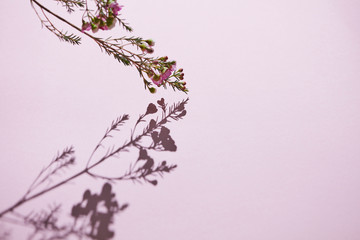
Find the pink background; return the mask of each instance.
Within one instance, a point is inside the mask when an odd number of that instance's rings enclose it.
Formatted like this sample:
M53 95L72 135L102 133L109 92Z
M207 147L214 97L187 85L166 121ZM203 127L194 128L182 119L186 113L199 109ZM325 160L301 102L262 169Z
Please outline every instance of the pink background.
M168 1L164 0L142 1L123 0L123 16L136 29L133 35L156 40L156 55L167 55L184 68L189 88L188 114L184 119L169 126L179 150L165 157L180 166L175 172L166 176L157 187L120 183L115 186L119 202L129 202L131 207L115 219L116 239L134 239L275 240L283 239L300 240L358 240L360 235L360 124L360 33L359 20L360 2L353 0L311 0L296 1L280 0ZM23 194L40 169L48 163L58 150L71 145L75 146L79 169L84 165L91 151L111 121L123 113L129 113L134 119L145 110L147 104L164 96L169 103L188 97L182 93L160 90L154 96L145 91L135 69L123 66L101 52L95 44L84 37L82 46L76 47L61 42L41 26L28 1L4 1L0 2L0 20L0 64L1 68L0 121L1 125L0 146L0 205L2 209L14 202ZM100 190L101 182L85 177L19 210L25 211L60 200L71 204L80 199L83 191L88 187ZM21 239L29 230L1 224L0 228L13 228L13 239ZM68 16L59 9L58 14Z

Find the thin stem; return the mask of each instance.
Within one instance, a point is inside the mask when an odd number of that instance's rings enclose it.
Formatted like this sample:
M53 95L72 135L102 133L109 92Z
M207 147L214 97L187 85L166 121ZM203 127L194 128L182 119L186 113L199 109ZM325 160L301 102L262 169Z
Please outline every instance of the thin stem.
M69 22L67 20L56 14L41 4L36 0L30 0L31 4L33 2L37 5L42 9L49 13L60 20L66 23L77 30L81 32L83 31L81 29ZM91 35L86 33L87 32L83 32L86 35L92 38L94 37L92 36Z
M44 10L60 20L64 22L75 29L84 34L92 39L101 47L103 46L101 45L105 45L109 48L115 52L117 52L118 51L104 41L89 34L73 24L68 21L60 16L56 14L41 4L36 0L30 0L31 4L33 2L37 5L43 10ZM121 47L119 47L119 50L128 52L129 54L137 56L138 58L142 58L138 55L133 53ZM130 61L139 68L141 69L141 66L135 61L131 59L127 59ZM122 54L123 56L127 56L123 53Z

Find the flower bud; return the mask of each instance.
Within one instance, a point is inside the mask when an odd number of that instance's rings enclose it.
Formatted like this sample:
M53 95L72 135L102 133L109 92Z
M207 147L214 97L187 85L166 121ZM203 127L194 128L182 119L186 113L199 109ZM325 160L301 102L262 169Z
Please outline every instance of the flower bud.
M152 48L146 48L146 52L150 54L152 54L154 51L154 49Z
M183 72L183 68L181 68L177 71L179 72Z
M155 44L155 42L151 39L145 40L145 42L150 46L154 46Z
M155 75L154 74L152 71L147 71L149 72L146 72L148 77L151 78Z
M145 50L146 52L147 46L145 44L141 44L137 46L144 52Z
M153 76L152 80L156 81L160 80L160 75L157 75L157 74Z
M82 32L87 31L91 29L91 24L87 22L86 23L83 19L82 30Z
M154 87L150 87L149 90L150 92L154 94L155 92L156 94L156 89Z
M98 25L97 25L93 23L91 23L91 29L93 33L96 33L98 30Z
M114 20L116 19L113 17L107 17L106 20L106 26L110 29L112 29L115 25L116 22Z
M169 57L166 56L158 58L158 60L166 62L168 59L168 58Z

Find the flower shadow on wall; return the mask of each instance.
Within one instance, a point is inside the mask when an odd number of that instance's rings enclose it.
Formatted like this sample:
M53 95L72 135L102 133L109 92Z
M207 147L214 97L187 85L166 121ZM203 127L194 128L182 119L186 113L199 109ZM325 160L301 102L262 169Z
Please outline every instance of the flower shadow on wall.
M109 227L114 221L114 216L128 208L128 203L118 204L112 189L112 183L129 180L135 183L149 183L155 187L158 183L158 177L173 171L178 166L164 161L158 161L152 157L152 152L161 152L166 151L175 152L177 147L166 124L173 120L177 121L183 118L186 114L185 106L189 100L187 99L172 105L167 105L162 97L156 104L150 102L145 113L140 115L131 131L129 139L121 146L107 146L106 140L115 137L115 132L120 131L120 127L129 120L129 115L123 115L114 120L92 152L83 170L82 170L55 183L52 178L75 164L75 152L73 147L67 148L57 155L38 175L23 196L11 206L0 212L0 222L29 226L34 230L28 239L64 239L76 237L80 239L112 239L115 234ZM24 214L17 211L19 207L61 186L72 182L82 175L86 175L105 182L100 193L92 193L90 189L85 190L81 201L74 204L71 210L67 211L74 218L72 223L64 224L59 222L61 204L54 205L45 210ZM131 160L127 170L116 176L100 175L93 170L109 159L121 160L120 152L137 151L136 158ZM6 231L2 236L0 231L0 239L6 239L10 235Z

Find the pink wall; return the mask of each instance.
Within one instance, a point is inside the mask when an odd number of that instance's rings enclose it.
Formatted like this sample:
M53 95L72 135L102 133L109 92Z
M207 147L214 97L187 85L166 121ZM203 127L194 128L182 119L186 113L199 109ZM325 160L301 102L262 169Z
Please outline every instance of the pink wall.
M280 239L335 240L341 239L356 240L360 234L360 173L360 107L360 49L358 15L360 4L353 0L337 1L332 0L304 1L267 0L253 1L248 0L212 2L206 1L125 1L123 15L136 30L134 35L155 38L157 45L155 55L168 55L184 68L190 91L188 113L184 120L171 124L172 135L178 146L177 153L165 155L167 159L180 165L175 172L164 177L157 187L127 183L116 184L119 201L130 203L130 208L116 218L116 232L118 239L216 239L276 240ZM61 149L70 145L76 146L79 169L84 164L94 146L112 120L123 113L128 113L135 118L143 112L149 102L165 97L169 103L186 98L185 94L162 90L153 96L146 92L135 70L121 65L101 52L94 43L86 39L79 48L61 42L41 27L28 2L0 1L0 7L4 11L0 16L1 35L0 42L1 89L0 100L1 131L0 140L0 205L2 209L18 199L41 168ZM64 203L73 204L89 185L99 189L102 184L85 177L62 189L21 209L25 212L67 195ZM26 229L12 234L26 234ZM11 225L0 225L5 229Z

